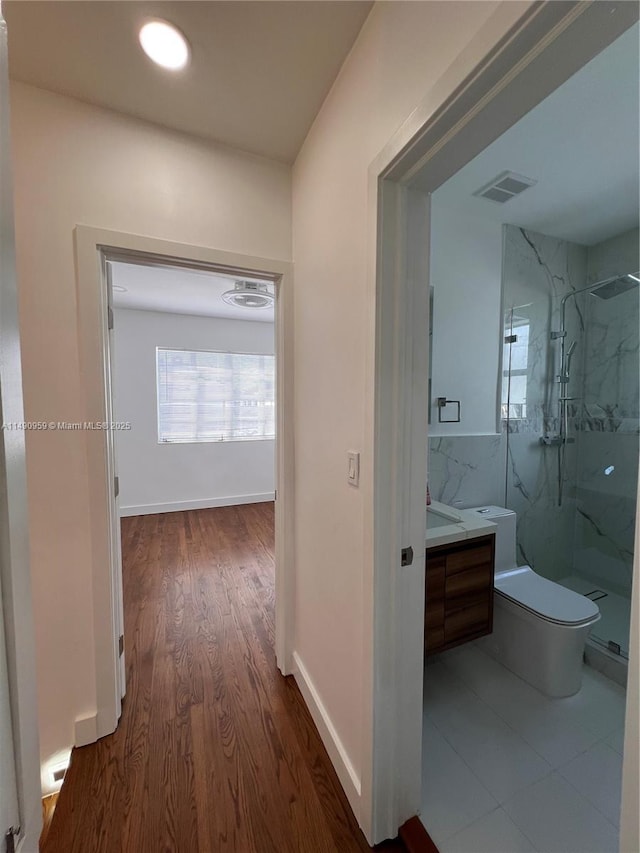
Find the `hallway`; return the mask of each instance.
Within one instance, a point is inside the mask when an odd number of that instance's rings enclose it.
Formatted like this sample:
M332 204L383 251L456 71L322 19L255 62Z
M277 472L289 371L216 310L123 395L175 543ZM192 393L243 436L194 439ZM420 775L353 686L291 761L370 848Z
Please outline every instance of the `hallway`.
M269 853L328 853L370 850L354 818L294 680L279 675L274 654L273 503L123 518L122 524L127 690L118 731L97 743L75 750L43 850L47 853ZM390 842L384 849L403 849Z

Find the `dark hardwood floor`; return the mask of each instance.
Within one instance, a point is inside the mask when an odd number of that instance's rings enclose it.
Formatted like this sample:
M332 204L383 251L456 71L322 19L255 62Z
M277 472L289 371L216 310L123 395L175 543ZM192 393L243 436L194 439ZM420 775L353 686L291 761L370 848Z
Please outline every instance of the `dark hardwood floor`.
M47 836L41 847L43 853L264 853L345 853L370 849L354 818L294 680L278 674L274 651L273 504L252 505L127 518L122 522L127 692L118 731L95 744L75 750ZM383 850L403 850L400 842L388 842Z

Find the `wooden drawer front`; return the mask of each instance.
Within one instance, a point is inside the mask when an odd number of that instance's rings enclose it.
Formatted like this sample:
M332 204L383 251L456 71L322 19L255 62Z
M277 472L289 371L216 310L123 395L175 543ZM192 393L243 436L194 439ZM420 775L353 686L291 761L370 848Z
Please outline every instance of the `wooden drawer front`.
M430 604L425 613L425 626L427 629L443 625L445 617L445 606L444 599L442 599L438 602Z
M471 605L447 614L445 625L445 643L453 642L465 636L474 634L475 632L486 631L490 614L490 602L485 599Z
M427 652L439 649L444 645L445 639L445 631L443 626L430 628L425 629L425 648Z
M491 538L473 547L462 549L458 551L447 555L446 560L446 572L448 577L477 566L487 564L492 565L493 561L493 544Z
M446 578L446 607L447 613L453 609L458 609L465 606L465 600L469 598L476 599L480 593L488 598L493 592L493 567L488 563L465 571L461 571Z
M493 535L441 547L426 554L425 603L425 650L427 654L434 654L491 632L493 607L494 551Z
M425 599L425 625L427 629L443 625L445 610L445 557L440 557L427 561Z
M428 560L426 568L426 577L425 592L427 604L444 598L445 594L446 566L444 557L437 560Z

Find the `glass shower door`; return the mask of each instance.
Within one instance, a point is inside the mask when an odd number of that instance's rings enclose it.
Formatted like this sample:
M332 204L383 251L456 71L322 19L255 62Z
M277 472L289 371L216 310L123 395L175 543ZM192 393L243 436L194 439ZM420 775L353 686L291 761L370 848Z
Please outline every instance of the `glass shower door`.
M628 657L630 607L640 446L640 289L637 274L622 274L638 265L638 229L589 248L506 225L503 270L504 339L502 379L502 426L506 450L505 506L517 512L517 561L529 565L539 574L591 598L600 607L601 619L592 629L591 639L614 653Z
M556 364L556 349L549 335L549 300L544 299L506 309L504 317L504 335L501 415L506 448L505 505L517 513L517 560L520 565L530 565L538 574L558 582L573 572L576 445L574 436L570 435L564 449L562 506L558 506L560 466L559 448L557 440L559 425L559 397L561 392L555 380Z
M639 350L640 312L640 288L636 287L605 301L589 294L585 306L585 329L584 380L578 435L577 500L575 530L575 575L586 583L579 586L578 591L589 594L600 606L601 620L593 628L591 637L612 651L628 657L631 586L632 582L640 439L639 418L640 371Z

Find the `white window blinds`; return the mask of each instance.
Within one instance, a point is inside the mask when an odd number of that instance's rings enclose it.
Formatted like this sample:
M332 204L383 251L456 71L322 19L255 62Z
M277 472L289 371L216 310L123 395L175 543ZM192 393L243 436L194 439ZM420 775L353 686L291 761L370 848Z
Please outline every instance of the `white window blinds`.
M157 348L158 439L160 443L253 440L273 438L275 434L275 359L274 355L195 351Z

